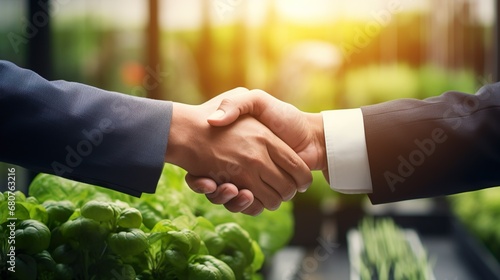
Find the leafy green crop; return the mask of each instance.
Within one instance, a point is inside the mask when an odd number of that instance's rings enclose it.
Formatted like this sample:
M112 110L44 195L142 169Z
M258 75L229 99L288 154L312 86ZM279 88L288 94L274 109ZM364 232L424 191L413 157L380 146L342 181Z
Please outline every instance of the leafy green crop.
M47 249L50 243L50 232L47 226L40 222L35 220L23 220L17 224L15 232L16 250L24 252L28 254L35 254Z
M425 252L420 253L413 250L408 241L403 230L396 226L392 220L388 219L378 220L368 219L364 219L360 224L358 228L361 235L364 246L361 253L361 260L359 270L360 278L368 280L375 279L384 280L382 279L417 280L423 280L428 279L431 268L428 262Z
M155 194L147 194L137 198L114 191L45 174L38 175L29 187L29 197L16 191L16 245L19 252L16 256L16 278L21 279L189 279L260 279L259 272L264 262L265 256L269 256L285 245L292 235L293 223L291 203L284 203L279 210L272 212L266 211L257 218L228 212L223 206L211 204L206 198L191 191L184 182L185 171L172 166L165 166ZM8 249L8 233L7 221L8 194L0 194L0 258L6 256ZM8 275L6 261L0 259L0 276Z
M465 225L489 250L500 262L500 232L499 228L500 206L500 188L489 188L472 192L463 193L452 196L450 198L452 208Z

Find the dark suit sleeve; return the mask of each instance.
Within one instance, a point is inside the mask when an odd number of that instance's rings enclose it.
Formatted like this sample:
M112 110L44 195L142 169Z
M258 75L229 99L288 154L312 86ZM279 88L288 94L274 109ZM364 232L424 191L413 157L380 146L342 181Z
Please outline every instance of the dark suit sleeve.
M424 100L404 99L362 107L373 192L369 196L373 204L419 198L446 195L500 185L500 83L482 87L475 95L456 92L447 92L439 96Z
M172 111L171 102L146 99L108 91L76 83L61 81L48 81L31 71L20 68L9 62L0 61L0 161L16 164L40 172L49 173L76 180L109 188L137 196L144 192L150 193L154 192L163 166Z

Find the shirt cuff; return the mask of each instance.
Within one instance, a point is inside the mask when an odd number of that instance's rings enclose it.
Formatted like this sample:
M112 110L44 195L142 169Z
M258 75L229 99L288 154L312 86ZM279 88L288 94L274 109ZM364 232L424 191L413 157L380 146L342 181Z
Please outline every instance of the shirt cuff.
M330 187L334 190L342 193L351 194L372 193L372 186L364 129L363 117L361 109L350 109L322 111L329 176Z

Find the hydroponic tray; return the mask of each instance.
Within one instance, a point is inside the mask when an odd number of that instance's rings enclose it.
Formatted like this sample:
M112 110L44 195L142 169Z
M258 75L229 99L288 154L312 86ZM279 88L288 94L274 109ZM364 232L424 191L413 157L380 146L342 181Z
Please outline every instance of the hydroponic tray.
M434 263L433 272L435 279L452 280L477 280L500 279L500 264L478 240L466 230L464 226L453 216L391 216L401 227L414 229L418 234L423 246ZM349 252L346 244L326 245L318 239L317 246L294 246L286 248L274 257L265 278L267 280L285 280L312 279L316 280L329 279L350 279L350 271ZM436 226L438 230L428 229L429 221L439 222ZM421 232L418 227L411 227L411 225L427 225Z

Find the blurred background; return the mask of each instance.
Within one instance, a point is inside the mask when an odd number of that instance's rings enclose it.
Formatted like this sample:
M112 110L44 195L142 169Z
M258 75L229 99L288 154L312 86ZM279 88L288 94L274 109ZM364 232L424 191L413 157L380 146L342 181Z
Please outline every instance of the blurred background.
M496 80L495 65L499 65L495 43L495 0L418 0L329 1L325 0L186 0L182 1L166 0L72 0L0 0L0 58L34 70L48 79L61 79L80 82L127 94L197 104L234 87L260 88L306 111L316 112L321 110L357 107L403 97L426 98L451 89L473 93L482 85Z
M0 58L34 70L48 79L61 79L79 82L126 94L197 104L234 87L260 88L306 111L317 112L321 110L357 107L403 97L426 98L452 89L472 93L482 85L496 80L495 31L495 0L371 0L330 1L326 0L147 0L32 0L26 1L0 0Z
M483 85L498 80L497 31L496 27L497 7L495 0L347 0L147 0L32 0L28 1L0 0L0 58L34 70L48 79L61 79L79 82L126 94L197 104L234 87L260 88L304 111L317 112L321 110L358 107L398 98L424 98L452 90L473 93ZM335 223L334 227L351 227L369 210L376 214L386 208L415 211L435 209L436 202L420 201L404 208L399 204L376 207L366 206L363 196L342 196L331 191L320 174L315 174L315 183L306 194L295 198L297 225L316 222L322 225L307 231L297 231L292 244L316 243L316 237L331 224L325 223L323 217L330 215L338 221L346 217L344 223ZM28 185L29 178L17 186Z
M34 69L51 79L62 79L81 82L124 93L191 103L198 103L236 86L264 89L304 110L310 111L359 106L402 97L425 98L451 89L471 92L492 79L494 63L494 0L488 0L374 0L370 1L286 0L148 0L74 0L28 1L0 0L0 58ZM154 71L159 82L149 90L143 80Z

